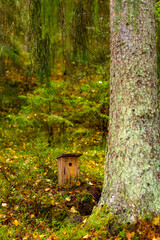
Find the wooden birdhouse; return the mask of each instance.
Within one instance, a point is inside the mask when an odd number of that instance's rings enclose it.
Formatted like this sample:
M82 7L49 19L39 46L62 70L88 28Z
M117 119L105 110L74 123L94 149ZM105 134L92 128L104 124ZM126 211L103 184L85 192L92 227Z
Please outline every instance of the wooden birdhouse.
M78 177L79 173L78 157L79 157L83 154L63 154L57 157L58 161L58 184L61 185L62 185L67 182L71 183L71 181L77 177Z

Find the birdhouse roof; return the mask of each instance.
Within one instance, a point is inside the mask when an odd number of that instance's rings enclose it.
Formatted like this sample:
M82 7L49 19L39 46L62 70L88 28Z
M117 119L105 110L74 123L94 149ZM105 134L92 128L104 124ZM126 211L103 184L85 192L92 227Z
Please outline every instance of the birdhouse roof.
M63 154L55 158L58 159L62 157L79 157L83 154Z

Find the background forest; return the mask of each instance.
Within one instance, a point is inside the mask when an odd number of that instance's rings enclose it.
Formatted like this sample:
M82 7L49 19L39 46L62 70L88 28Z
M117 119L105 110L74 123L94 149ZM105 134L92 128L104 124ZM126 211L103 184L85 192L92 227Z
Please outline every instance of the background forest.
M103 0L36 0L32 1L14 0L0 0L0 7L0 135L0 146L1 150L0 163L0 239L104 239L150 239L154 239L157 230L156 219L152 224L153 229L147 230L146 219L139 229L129 229L124 226L119 228L118 231L104 229L104 222L98 222L94 225L95 219L91 219L89 227L85 227L87 216L91 214L93 208L99 200L103 181L103 173L109 114L109 71L110 61L109 38L109 1ZM84 153L80 159L80 177L71 184L63 187L58 186L57 162L56 157L64 153ZM158 77L160 80L160 1L156 1L157 46L158 60ZM116 220L113 218L105 220L107 224ZM75 228L81 224L79 232Z

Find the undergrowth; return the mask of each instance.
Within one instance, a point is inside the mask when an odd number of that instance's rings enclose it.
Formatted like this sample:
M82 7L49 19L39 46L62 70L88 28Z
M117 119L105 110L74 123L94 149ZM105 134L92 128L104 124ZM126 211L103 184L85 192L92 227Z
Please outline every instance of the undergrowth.
M160 232L160 217L151 215L147 216L133 224L128 224L124 225L120 223L116 216L112 215L106 205L101 208L97 207L98 202L101 194L103 179L104 148L96 147L92 149L87 148L83 150L83 154L79 160L80 170L79 178L75 179L71 184L67 183L62 186L58 186L58 174L56 157L62 153L79 152L77 148L72 146L57 145L55 148L48 147L48 145L40 139L35 139L34 141L22 145L21 148L14 143L3 150L1 154L1 173L0 184L1 190L0 207L0 239L4 240L11 239L19 240L20 239L39 239L54 240L71 239L75 240L86 239L98 240L99 239L113 239L118 240L125 239L150 239L159 240Z

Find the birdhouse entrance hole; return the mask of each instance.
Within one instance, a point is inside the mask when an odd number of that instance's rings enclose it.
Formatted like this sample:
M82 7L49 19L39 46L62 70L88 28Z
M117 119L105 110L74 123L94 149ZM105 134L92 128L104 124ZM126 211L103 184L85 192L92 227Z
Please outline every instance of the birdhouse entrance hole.
M58 184L61 185L65 184L67 182L71 183L77 176L78 178L79 172L78 157L79 157L83 154L63 154L57 157L58 165Z

